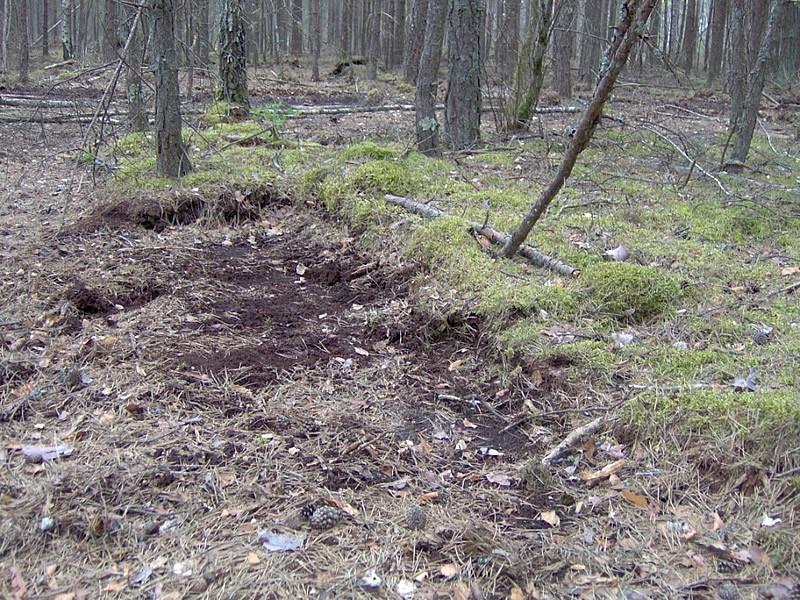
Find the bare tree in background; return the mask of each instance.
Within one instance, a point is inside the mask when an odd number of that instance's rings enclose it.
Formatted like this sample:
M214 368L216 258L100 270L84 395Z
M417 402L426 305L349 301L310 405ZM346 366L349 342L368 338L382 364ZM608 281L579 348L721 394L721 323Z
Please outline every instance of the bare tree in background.
M30 58L30 46L28 22L28 0L18 0L17 19L20 48L18 57L19 63L19 81L26 84L29 80Z
M371 0L371 9L369 14L367 26L368 34L367 73L367 79L374 81L377 79L377 68L380 49L381 19L381 0Z
M422 53L420 59L416 85L415 122L417 146L420 151L427 155L433 155L438 151L439 129L435 108L436 104L439 70L442 51L442 47L447 4L447 0L429 0L425 35Z
M0 0L0 73L4 73L7 69L8 55L7 50L8 46L7 42L8 32L9 8L10 0Z
M553 80L557 92L562 99L566 99L572 97L572 80L571 65L574 52L576 38L574 30L574 26L577 4L576 0L567 0L562 3L556 19L552 42L553 52Z
M698 9L697 0L688 0L687 8L685 12L683 36L682 48L683 52L683 66L686 72L690 73L694 66L697 47L698 33Z
M291 21L290 52L293 57L299 57L303 52L303 36L302 32L303 16L303 0L292 0L291 5Z
M707 80L709 84L715 81L720 75L723 63L724 45L729 4L728 0L712 0L710 4L711 8L711 14L709 31L708 33L711 37L708 60L708 65Z
M154 33L156 106L155 119L157 163L156 168L158 176L173 177L182 177L191 170L191 165L182 140L182 121L180 112L177 56L175 46L175 0L153 0L152 9Z
M148 122L144 102L142 86L142 67L144 56L144 38L142 20L136 18L137 10L127 5L125 9L127 14L126 24L131 36L131 41L127 57L125 78L126 88L126 94L129 124L131 131L142 132L148 130Z
M456 150L474 147L480 142L481 91L480 80L481 65L480 44L482 24L482 9L480 0L449 0L448 21L448 82L445 103L445 134L450 148Z
M428 6L428 0L413 0L413 4L409 21L409 29L407 37L407 42L408 46L405 55L403 68L405 82L412 84L416 83L420 57L423 49L425 36Z
M319 64L322 40L321 27L320 0L310 0L310 46L312 57L312 81L320 81Z
M42 0L41 7L42 5L42 55L45 57L49 56L49 4L50 4L49 0Z
M732 163L743 163L746 159L749 152L757 119L768 66L774 45L785 0L770 0L768 19L764 27L759 50L755 63L749 77L748 87L739 115L732 115L735 138L731 159Z
M513 257L532 229L561 189L570 175L580 154L588 145L600 120L603 108L627 60L634 45L646 31L647 21L658 0L630 0L624 3L620 20L614 29L614 35L601 67L600 77L592 98L562 159L558 171L529 210L517 228L506 241L502 253L505 258Z
M219 50L219 68L220 84L218 92L218 99L227 102L236 107L237 117L245 117L249 114L250 102L247 80L246 47L245 31L242 0L223 0L222 11L220 17Z
M75 52L73 32L74 12L74 5L73 0L61 0L61 31L62 53L63 60L69 60L73 58Z

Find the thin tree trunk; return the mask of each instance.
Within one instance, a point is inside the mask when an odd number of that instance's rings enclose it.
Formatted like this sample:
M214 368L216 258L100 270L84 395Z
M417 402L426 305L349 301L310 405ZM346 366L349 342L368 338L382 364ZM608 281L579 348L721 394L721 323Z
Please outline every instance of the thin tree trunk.
M343 0L341 20L342 25L341 26L342 32L340 53L342 60L346 60L351 56L352 50L352 44L353 34L352 30L353 8L353 0Z
M712 83L719 77L722 67L726 26L728 13L728 0L713 0L712 5L711 24L710 22L709 34L711 38L708 61L708 85Z
M572 98L572 84L571 63L575 45L574 20L576 8L576 0L567 0L562 6L555 26L553 44L553 54L554 58L553 77L556 89L561 99Z
M247 70L245 26L243 16L242 0L223 0L220 18L219 47L219 65L220 87L218 93L218 99L227 102L236 107L236 116L240 118L246 117L249 112L250 102L247 84Z
M755 65L750 77L749 88L745 98L741 117L737 118L736 138L731 156L732 162L743 163L746 159L749 152L756 123L767 71L783 8L784 0L770 0L768 20L764 29L759 51Z
M480 141L481 94L480 77L481 66L480 43L482 19L481 3L477 0L450 0L448 15L448 83L445 102L445 133L450 149L457 150L475 147Z
M608 67L601 71L601 76L595 90L591 101L562 160L557 173L532 206L505 246L502 253L505 258L513 257L536 223L563 186L570 175L580 154L588 145L600 120L605 103L630 55L631 50L638 39L640 33L646 31L646 23L658 0L629 0L623 17L614 30L614 36L607 52L604 62Z
M180 110L177 59L175 44L175 13L174 0L154 0L153 8L155 59L156 117L157 175L167 177L181 177L191 170L191 165L183 143L181 131L182 125Z
M320 0L310 0L310 42L312 58L312 81L320 81L319 62L322 38L321 27Z
M503 0L503 7L502 20L497 22L502 24L495 50L495 54L499 72L502 77L509 80L513 77L518 60L520 31L520 0Z
M110 62L117 59L117 47L118 43L117 34L117 26L116 5L118 0L105 0L103 7L103 30L102 41L103 55L106 61Z
M415 123L417 146L420 151L427 155L434 155L438 150L439 126L435 111L439 71L442 49L444 26L444 21L446 16L447 0L429 0L425 37L417 76L415 109Z
M144 44L143 25L140 19L136 18L137 10L131 7L127 7L128 16L127 23L129 33L132 27L136 27L133 32L127 60L126 77L126 93L129 125L131 130L137 132L145 132L148 128L148 122L142 92L142 66L144 55Z
M683 66L686 72L690 73L694 66L696 51L698 32L697 7L697 0L688 0L688 3L684 22L683 39Z
M210 56L210 39L209 16L209 9L208 0L196 0L197 4L195 19L197 31L196 38L196 49L195 51L197 60L203 69L208 69Z
M10 0L0 0L0 73L7 71L7 50L8 46L7 42L8 34L9 6Z
M601 6L597 0L586 0L584 5L585 9L583 21L584 25L579 63L578 77L585 82L593 81L595 72L599 67L601 52L601 36L600 23L601 19L600 12Z
M405 49L406 13L406 0L395 0L394 13L392 55L390 63L392 69L400 68L403 64Z
M61 28L62 56L65 61L74 58L74 39L73 34L74 14L74 9L73 0L61 0ZM7 3L11 0L6 0Z
M42 0L42 56L49 56L49 0Z
M18 0L17 18L20 46L18 58L19 62L19 79L21 83L27 83L29 80L30 58L30 47L28 21L28 0Z
M368 19L368 37L369 39L367 57L367 79L373 81L377 80L377 68L380 51L380 46L381 0L371 0L371 10Z
M290 52L292 56L297 57L301 56L303 52L303 0L292 0L291 9L291 25Z
M747 50L745 34L745 8L746 0L731 0L731 15L730 38L729 46L730 50L728 78L728 87L731 98L731 112L729 126L734 130L739 127L739 120L743 111L747 82Z
M409 21L408 50L406 53L404 65L404 78L407 83L414 84L416 83L420 57L423 49L425 36L428 6L428 0L413 0L411 16Z

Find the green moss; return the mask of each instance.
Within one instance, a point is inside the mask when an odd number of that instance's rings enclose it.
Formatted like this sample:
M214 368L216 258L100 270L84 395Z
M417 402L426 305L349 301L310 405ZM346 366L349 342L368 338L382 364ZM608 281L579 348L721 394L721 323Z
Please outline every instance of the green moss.
M245 116L242 109L228 102L222 101L217 101L213 103L201 117L201 122L206 128L225 123L233 123L241 120Z
M245 121L241 122L222 122L216 123L202 131L202 140L213 146L219 145L221 146L242 141L251 146L261 143L271 143L277 141L271 130L257 123L250 121Z
M599 311L609 313L613 316L622 316L632 311L632 319L642 320L655 317L674 307L681 294L680 286L674 277L669 274L651 267L643 267L629 263L604 262L587 269L582 276L582 282L590 288L590 295L596 304Z
M133 132L122 137L115 143L114 150L118 156L128 158L140 157L154 155L155 151L153 135L145 132Z
M736 371L736 366L734 358L730 353L717 349L712 348L697 350L683 350L660 345L646 352L642 357L642 361L646 367L650 368L656 377L667 377L685 382L695 382L710 378L717 381L730 379Z
M528 317L532 315L538 315L541 310L560 317L567 317L572 315L576 309L577 303L572 293L568 290L562 287L543 285L539 283L528 283L516 286L513 282L506 283L485 288L479 295L478 309L481 313L491 318L506 320L511 317Z
M794 436L800 435L800 402L794 390L783 389L756 393L740 393L733 391L691 390L673 396L656 393L643 394L627 402L624 407L623 416L627 422L645 434L666 426L675 427L679 422L683 431L720 437L735 434L755 440L760 438L771 439L790 430Z
M340 157L345 160L367 159L376 160L382 160L394 158L398 155L394 150L378 145L371 141L365 141L360 143L350 146L341 151Z
M618 362L617 356L609 350L609 345L605 342L597 340L582 340L577 342L568 344L548 345L542 349L540 355L543 359L554 362L562 362L572 365L590 367L596 370L609 370Z
M371 160L355 168L348 177L347 183L358 191L379 195L390 193L401 195L410 194L414 192L418 185L413 175L402 163L388 160Z

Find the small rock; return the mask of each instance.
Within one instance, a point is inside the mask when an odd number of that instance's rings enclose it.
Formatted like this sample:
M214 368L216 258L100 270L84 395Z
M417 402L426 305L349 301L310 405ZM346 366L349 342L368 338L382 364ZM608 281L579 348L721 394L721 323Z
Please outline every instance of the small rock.
M52 531L55 527L55 520L48 516L46 516L41 519L39 527L42 532L47 532Z

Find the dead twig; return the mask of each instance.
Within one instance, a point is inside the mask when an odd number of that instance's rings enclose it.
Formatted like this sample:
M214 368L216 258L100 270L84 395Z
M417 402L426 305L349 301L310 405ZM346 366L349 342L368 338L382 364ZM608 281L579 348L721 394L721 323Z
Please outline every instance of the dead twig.
M597 432L607 421L607 417L603 415L575 429L561 442L544 456L540 462L544 465L550 465L565 454L587 436Z

